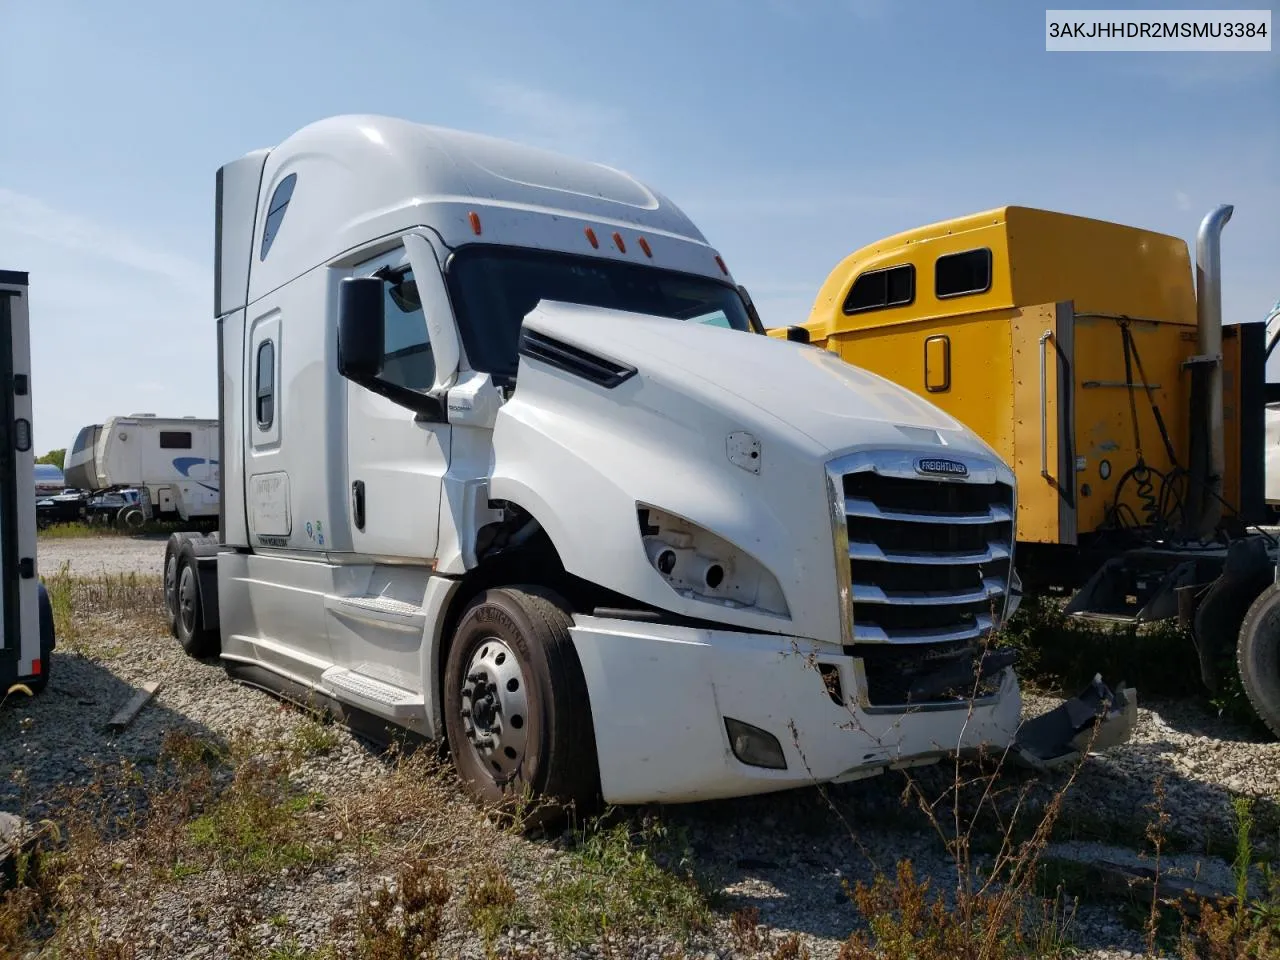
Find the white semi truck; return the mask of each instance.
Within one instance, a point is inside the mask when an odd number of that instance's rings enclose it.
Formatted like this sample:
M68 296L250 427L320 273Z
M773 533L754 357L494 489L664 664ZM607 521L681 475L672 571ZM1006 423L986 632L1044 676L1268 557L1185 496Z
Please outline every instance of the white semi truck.
M282 143L227 164L217 171L215 269L223 491L218 536L173 535L166 549L164 583L174 633L193 655L219 655L233 676L356 719L447 740L457 771L481 801L520 793L589 804L692 801L852 779L973 749L1015 745L1021 701L1009 653L983 647L1010 607L1015 489L1013 472L968 429L909 392L803 344L771 339L721 258L674 203L626 173L489 138L375 116L345 116L310 124ZM1101 717L1103 742L1125 740L1133 722L1133 693L1097 686L1070 707ZM1062 708L1017 742L1021 752L1050 760L1080 747L1083 726Z
M67 485L87 493L130 488L146 492L150 507L159 518L193 522L218 518L220 474L217 452L219 425L217 420L192 417L159 417L150 412L109 418L104 423L88 425L79 430L64 462ZM121 511L121 521L139 523L145 520L141 506Z
M0 269L0 631L0 701L18 683L37 693L49 683L55 636L52 608L37 568L36 499L30 494L35 484L32 417L32 387L28 296L29 278L25 272Z

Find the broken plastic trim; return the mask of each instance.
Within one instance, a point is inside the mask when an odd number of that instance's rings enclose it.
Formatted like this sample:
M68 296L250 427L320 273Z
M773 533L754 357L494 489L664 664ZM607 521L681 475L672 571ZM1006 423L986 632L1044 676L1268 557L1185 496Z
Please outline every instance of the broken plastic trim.
M1055 769L1077 760L1087 752L1099 752L1129 741L1137 724L1137 691L1133 688L1120 685L1114 694L1102 681L1100 674L1096 674L1090 686L1077 696L1022 725L1015 740L1011 755L1024 765L1040 771Z

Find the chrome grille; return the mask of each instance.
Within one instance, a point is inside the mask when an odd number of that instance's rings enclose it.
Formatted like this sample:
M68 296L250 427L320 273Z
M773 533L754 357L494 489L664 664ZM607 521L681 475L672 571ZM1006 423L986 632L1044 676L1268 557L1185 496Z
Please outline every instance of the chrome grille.
M907 691L923 671L941 670L942 660L953 664L980 655L980 641L998 625L1006 607L1012 570L1015 501L1011 473L1000 464L967 456L955 458L969 469L966 478L927 476L917 469L919 455L900 451L877 454L863 453L844 458L828 466L838 553L847 554L848 579L842 583L846 640L863 661L871 703L905 703ZM966 696L956 689L940 699Z

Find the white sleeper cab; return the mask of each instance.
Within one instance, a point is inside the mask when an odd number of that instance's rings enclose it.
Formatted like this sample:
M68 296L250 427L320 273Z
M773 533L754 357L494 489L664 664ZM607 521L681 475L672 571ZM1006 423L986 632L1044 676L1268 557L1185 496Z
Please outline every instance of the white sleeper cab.
M1094 727L1061 709L1018 740L1020 697L1010 654L985 645L1013 602L1014 474L975 434L911 393L804 344L770 338L721 258L680 210L655 190L616 170L501 141L374 115L325 119L217 171L215 309L219 330L221 512L218 536L174 535L166 549L165 584L173 630L190 653L220 657L232 675L377 726L446 740L462 780L485 802L523 793L579 804L692 801L852 779L969 750L1012 747L1038 763L1076 755ZM1098 684L1081 697L1105 744L1128 737L1134 694Z

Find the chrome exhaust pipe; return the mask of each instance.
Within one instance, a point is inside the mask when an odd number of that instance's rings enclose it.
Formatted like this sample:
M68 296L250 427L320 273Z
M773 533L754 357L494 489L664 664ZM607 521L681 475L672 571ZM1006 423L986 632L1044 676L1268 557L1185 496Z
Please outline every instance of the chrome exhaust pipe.
M1231 217L1234 209L1232 205L1221 204L1205 216L1198 230L1196 244L1196 278L1198 350L1208 366L1207 388L1208 396L1203 416L1209 448L1208 475L1205 479L1205 497L1199 525L1199 535L1206 538L1216 529L1222 513L1222 495L1225 470L1225 454L1222 345L1223 338L1220 239L1222 230Z

